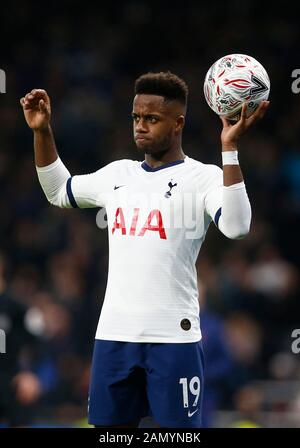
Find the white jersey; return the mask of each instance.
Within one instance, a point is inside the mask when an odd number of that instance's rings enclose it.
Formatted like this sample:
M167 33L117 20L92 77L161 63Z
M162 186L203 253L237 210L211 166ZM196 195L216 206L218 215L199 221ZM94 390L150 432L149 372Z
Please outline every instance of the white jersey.
M96 339L136 342L166 342L179 343L194 342L201 339L197 279L195 263L209 224L221 207L223 181L223 171L215 165L207 165L186 156L184 160L170 163L155 169L150 168L145 162L126 160L115 161L94 173L86 175L75 176L67 182L67 192L70 203L75 207L106 207L109 237L109 267L106 291L96 335Z

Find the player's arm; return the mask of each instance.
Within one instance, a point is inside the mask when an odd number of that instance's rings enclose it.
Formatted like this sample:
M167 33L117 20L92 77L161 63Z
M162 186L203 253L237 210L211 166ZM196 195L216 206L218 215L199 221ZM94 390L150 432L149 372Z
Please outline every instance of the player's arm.
M251 207L247 193L241 169L238 160L237 154L239 137L252 125L258 120L263 117L270 102L264 101L259 107L255 113L249 118L246 117L246 104L243 106L240 120L234 125L224 118L221 118L223 123L223 128L221 136L222 146L223 172L222 186L221 183L220 174L216 173L215 180L216 184L206 196L206 209L222 233L229 238L234 239L241 239L249 233L251 221Z
M72 178L70 173L61 160L57 152L53 133L50 125L51 113L51 106L49 97L46 91L41 89L34 89L20 100L28 126L33 130L34 138L34 149L36 169L41 186L49 202L52 204L62 208L83 207L81 208L99 206L99 195L96 190L95 183L97 180L97 173L79 176Z
M224 186L230 186L244 181L241 169L238 163L233 159L234 164L230 164L230 158L235 155L230 153L238 150L238 141L241 135L252 125L263 117L269 105L269 101L262 101L262 102L255 112L247 119L247 105L245 102L241 111L241 116L239 120L236 124L232 125L229 120L223 117L220 117L222 121L223 125L221 136L222 147Z
M20 99L26 121L28 125L32 130L34 135L34 149L35 163L39 180L43 190L49 202L60 207L72 207L66 194L66 190L65 186L67 181L71 176L69 172L60 159L58 155L52 130L50 125L51 111L51 106L49 97L46 91L41 89L35 89Z
M33 131L34 137L34 146L35 162L37 167L44 167L49 165L56 161L58 157L58 155L50 123L51 113L51 109L50 100L45 90L39 89L34 89L19 100L23 108L25 118L28 125Z

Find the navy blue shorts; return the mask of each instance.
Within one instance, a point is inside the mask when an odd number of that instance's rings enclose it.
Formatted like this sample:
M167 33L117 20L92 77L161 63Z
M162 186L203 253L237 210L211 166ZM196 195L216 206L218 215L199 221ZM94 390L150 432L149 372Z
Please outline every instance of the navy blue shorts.
M99 340L95 340L89 396L88 417L89 424L102 426L123 425L138 422L142 417L153 416L155 422L162 427L189 428L201 428L201 415L203 392L203 377L204 361L202 341L191 343L139 343Z

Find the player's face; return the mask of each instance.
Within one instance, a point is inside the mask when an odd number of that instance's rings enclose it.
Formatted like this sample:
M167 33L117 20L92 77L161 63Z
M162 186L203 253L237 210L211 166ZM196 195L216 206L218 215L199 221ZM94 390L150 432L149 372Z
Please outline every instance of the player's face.
M133 113L132 111L134 139L138 148L142 150L147 154L153 154L166 151L172 147L174 141L178 136L182 129L184 122L184 117L181 113L180 106L175 102L166 102L162 96L143 94L139 94L135 96L133 103Z

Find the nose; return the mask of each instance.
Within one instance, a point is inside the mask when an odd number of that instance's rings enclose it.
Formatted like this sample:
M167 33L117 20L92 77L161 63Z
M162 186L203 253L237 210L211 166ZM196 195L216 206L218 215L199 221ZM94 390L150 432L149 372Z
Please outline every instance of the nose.
M146 124L146 121L141 118L135 125L135 129L136 133L147 133L148 131Z

